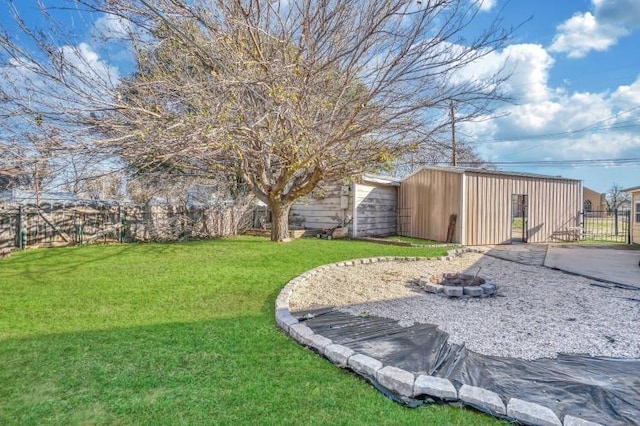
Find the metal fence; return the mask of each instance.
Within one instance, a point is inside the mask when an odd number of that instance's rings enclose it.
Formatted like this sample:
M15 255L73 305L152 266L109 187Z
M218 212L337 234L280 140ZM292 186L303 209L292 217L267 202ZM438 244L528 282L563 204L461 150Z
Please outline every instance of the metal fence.
M86 207L60 208L41 208L22 206L0 209L0 254L16 249L32 247L46 247L94 243L150 241L175 241L198 238L211 238L238 234L250 226L253 218L253 206L247 205L196 208L161 206L115 206L98 208Z
M630 234L631 214L630 210L614 210L610 211L591 211L583 212L582 217L582 227L581 240L592 242L605 242L630 243Z

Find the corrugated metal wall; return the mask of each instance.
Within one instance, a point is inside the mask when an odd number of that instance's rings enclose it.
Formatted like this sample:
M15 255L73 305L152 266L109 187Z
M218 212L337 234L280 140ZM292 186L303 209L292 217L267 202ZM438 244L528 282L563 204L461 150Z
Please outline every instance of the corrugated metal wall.
M481 172L423 169L402 182L399 194L398 226L400 235L443 241L447 239L447 231L451 214L458 214L454 241L470 245L502 244L511 242L512 211L511 202L513 194L527 195L528 209L528 242L538 243L552 241L554 235L561 235L569 228L577 226L581 209L581 181L565 179L555 179ZM465 200L461 200L463 177ZM464 242L461 237L464 218ZM463 207L465 211L463 219L460 213Z
M466 232L465 244L470 245L501 244L511 242L511 198L513 194L528 195L528 242L539 243L551 241L554 235L560 235L569 228L577 226L581 209L581 185L578 180L550 179L471 172L466 172Z
M446 241L450 216L456 213L457 219L453 242L460 242L461 230L461 198L462 173L438 170L423 169L404 180L401 184L399 196L398 226L400 235L439 241Z
M355 199L357 210L356 214L357 226L357 237L370 236L379 236L396 235L397 229L398 187L366 182L356 184Z

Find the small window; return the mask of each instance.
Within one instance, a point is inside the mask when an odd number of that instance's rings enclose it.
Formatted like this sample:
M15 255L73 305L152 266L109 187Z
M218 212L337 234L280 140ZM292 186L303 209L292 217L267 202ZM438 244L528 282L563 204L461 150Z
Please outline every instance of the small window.
M635 221L636 223L640 223L640 202L636 202L635 207Z
M584 202L584 206L583 206L585 214L586 213L590 213L592 210L592 204L591 200L585 200Z

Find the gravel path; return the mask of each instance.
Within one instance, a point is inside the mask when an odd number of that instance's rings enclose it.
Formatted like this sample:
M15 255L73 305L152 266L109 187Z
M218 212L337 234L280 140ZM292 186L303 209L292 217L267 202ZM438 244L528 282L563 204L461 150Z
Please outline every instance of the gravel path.
M640 358L640 291L620 289L585 278L567 274L540 266L519 264L476 253L466 253L450 261L434 260L411 262L387 262L332 268L312 277L300 285L291 296L290 307L292 311L332 306L353 314L369 314L398 320L402 326L417 323L436 324L450 335L450 343L465 344L470 350L487 355L513 357L524 359L555 358L559 352L621 358ZM444 272L464 272L475 274L480 266L480 275L498 284L498 295L492 298L472 299L449 299L441 296L422 292L412 283L414 279Z

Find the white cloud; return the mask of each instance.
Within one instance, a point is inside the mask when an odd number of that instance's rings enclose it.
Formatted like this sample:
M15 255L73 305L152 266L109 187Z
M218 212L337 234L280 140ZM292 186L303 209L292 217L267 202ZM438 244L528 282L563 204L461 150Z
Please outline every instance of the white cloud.
M81 43L76 46L65 45L60 49L63 57L73 68L69 71L73 77L98 86L115 87L119 80L119 76L118 69L108 64L101 59L99 55L92 47L85 43Z
M497 2L497 0L481 0L479 4L479 10L484 11L482 12L487 12L491 10L496 6Z
M500 52L491 52L478 60L466 66L456 77L460 81L486 80L497 73L510 76L508 80L503 86L503 90L510 96L521 101L532 102L545 101L550 95L547 85L548 73L554 62L553 58L548 54L542 46L534 44L517 44L508 46Z
M124 40L128 39L133 25L128 21L113 15L104 15L96 20L93 25L91 32L93 37L95 37L106 40L110 40L114 39L119 40Z
M623 109L632 108L640 105L640 75L636 80L636 81L629 85L623 85L618 87L616 91L612 94L611 98L614 103L618 106Z
M640 158L640 139L637 126L640 122L640 76L631 84L596 93L584 92L571 92L566 89L553 88L548 86L548 76L554 61L540 45L512 45L501 51L488 56L474 69L464 71L478 75L487 74L505 64L514 70L512 78L507 82L506 90L515 98L515 103L506 105L496 111L497 119L475 123L461 123L459 127L467 142L474 143L483 158L492 161L524 161L549 159L558 160L620 158Z
M568 57L573 58L580 58L586 56L591 50L600 51L604 51L616 43L619 38L629 33L624 27L620 27L600 24L590 12L585 12L587 13L575 15L557 28L559 32L555 37L549 50L553 52L566 52Z
M616 44L619 39L629 34L640 27L640 0L592 0L593 12L589 11L576 14L558 26L556 35L549 49L550 52L566 53L569 58L582 58L592 51L604 51Z

